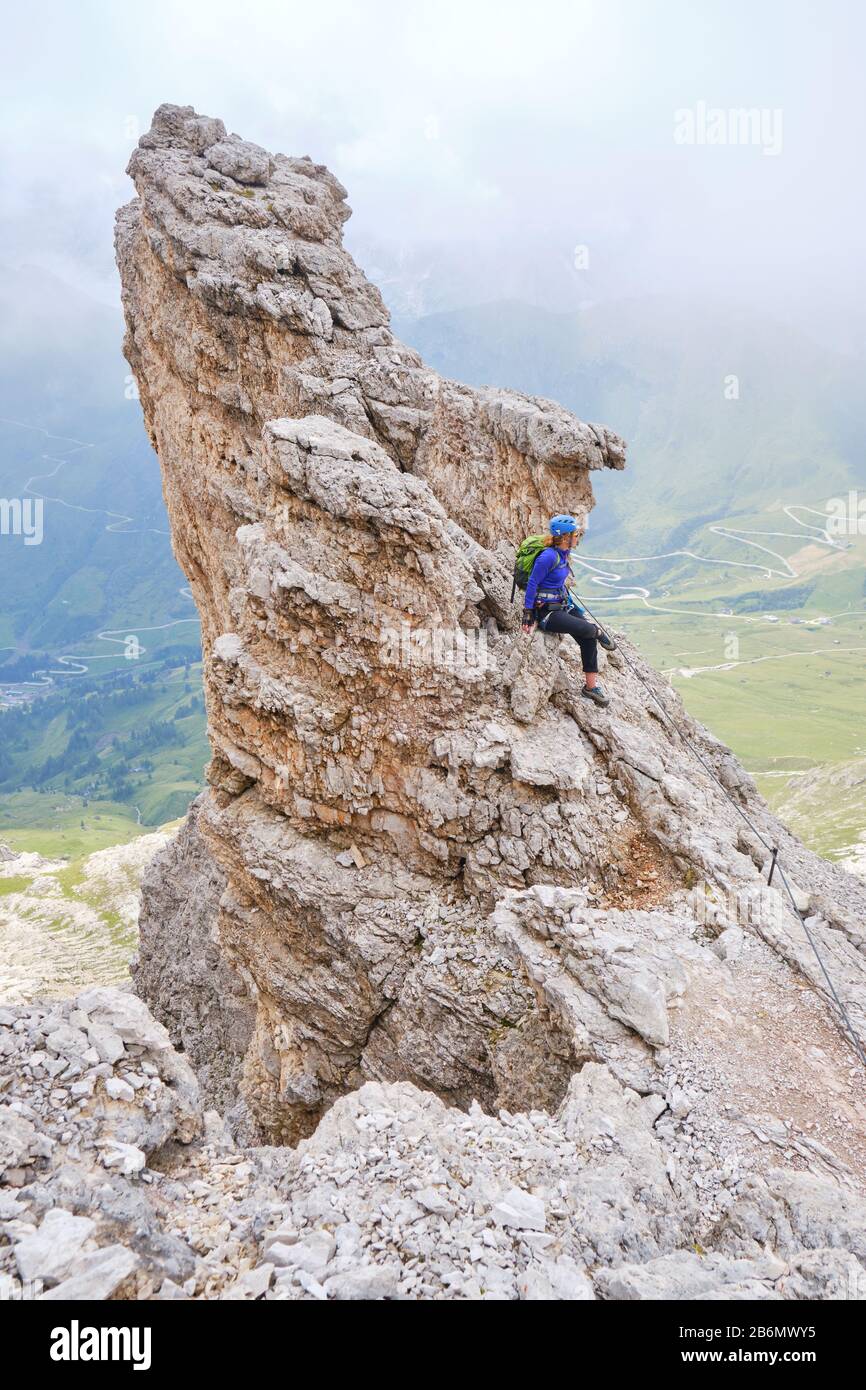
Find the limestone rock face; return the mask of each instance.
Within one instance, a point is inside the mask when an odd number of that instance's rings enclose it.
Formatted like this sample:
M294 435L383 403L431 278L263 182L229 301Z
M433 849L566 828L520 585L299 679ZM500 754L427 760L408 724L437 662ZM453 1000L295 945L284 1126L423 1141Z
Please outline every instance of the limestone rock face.
M580 699L580 662L573 642L522 633L510 598L513 543L565 507L585 523L594 469L624 466L623 441L546 400L443 380L392 334L382 299L341 245L346 192L322 165L264 151L187 108L164 106L129 161L138 196L117 215L117 247L127 328L125 347L162 469L174 546L201 614L210 741L209 787L182 836L149 871L136 984L196 1066L207 1102L229 1111L237 1133L281 1144L310 1137L338 1099L364 1085L415 1085L462 1109L565 1112L589 1064L656 1109L649 1186L668 1184L721 1222L742 1174L766 1170L769 1156L856 1187L864 1171L865 1081L837 1028L804 929L760 878L768 844L776 844L808 898L811 934L826 955L857 1031L866 1033L863 888L785 835L727 749L688 718L675 692L626 645L606 660L607 711ZM651 1210L634 1245L640 1263L670 1256ZM619 1297L672 1277L697 1288L687 1267L624 1278ZM674 719L734 798L733 805L666 726ZM713 1273L716 1284L770 1278L758 1268ZM761 839L743 826L738 807L760 828Z

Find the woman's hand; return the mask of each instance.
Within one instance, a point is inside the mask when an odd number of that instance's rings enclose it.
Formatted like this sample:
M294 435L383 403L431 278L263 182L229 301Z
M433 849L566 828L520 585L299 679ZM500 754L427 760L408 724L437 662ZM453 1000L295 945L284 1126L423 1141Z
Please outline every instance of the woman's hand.
M522 632L526 633L531 632L535 624L535 613L531 610L524 610L521 627Z

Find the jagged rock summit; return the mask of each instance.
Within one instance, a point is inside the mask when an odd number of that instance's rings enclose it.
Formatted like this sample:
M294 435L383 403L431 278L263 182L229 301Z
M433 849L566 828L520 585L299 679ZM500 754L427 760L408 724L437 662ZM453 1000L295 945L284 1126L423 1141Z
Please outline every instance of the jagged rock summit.
M544 399L445 381L392 335L382 299L341 245L346 192L322 165L263 151L187 107L162 106L129 163L138 196L118 214L117 243L130 362L162 470L174 546L201 614L210 743L209 789L146 880L135 985L195 1068L207 1103L224 1112L240 1142L289 1143L337 1170L350 1114L360 1202L387 1204L411 1263L408 1207L387 1161L431 1123L469 1145L526 1140L528 1169L547 1115L564 1165L540 1163L523 1195L489 1194L494 1229L542 1233L537 1203L565 1211L564 1183L591 1183L598 1153L612 1155L610 1192L625 1223L593 1242L550 1246L566 1263L532 1284L568 1296L644 1297L684 1275L699 1235L705 1249L755 1253L755 1222L729 1227L747 1192L763 1212L773 1209L769 1182L822 1182L854 1199L866 1171L864 1076L831 1011L805 934L776 889L761 888L766 842L779 845L856 1030L866 1030L863 885L809 853L774 821L732 754L687 716L675 692L624 643L604 674L614 702L604 711L579 698L581 671L574 643L522 634L510 597L513 542L565 507L584 521L592 504L591 471L624 466L623 441ZM446 1162L431 1161L425 1210L443 1240L463 1207ZM674 739L639 676L720 778L732 802ZM359 1239L353 1228L346 1246L306 1255L321 1275ZM652 1158L638 1160L627 1116L647 1126ZM363 1142L386 1154L364 1190ZM591 1092L592 1124L567 1119ZM629 1223L649 1220L654 1236L631 1237ZM741 1282L782 1279L750 1268ZM637 1273L601 1276L636 1261Z

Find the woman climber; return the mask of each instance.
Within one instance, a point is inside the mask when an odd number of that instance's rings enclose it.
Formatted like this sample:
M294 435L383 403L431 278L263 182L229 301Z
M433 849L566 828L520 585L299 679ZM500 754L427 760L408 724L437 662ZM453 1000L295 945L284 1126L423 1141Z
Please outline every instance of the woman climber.
M526 586L522 626L524 632L530 631L535 623L545 633L571 635L579 645L585 678L581 695L603 707L610 702L598 682L597 643L610 651L616 650L616 644L602 628L586 619L567 591L573 582L569 561L570 552L577 543L578 522L572 515L560 514L551 519L547 536L533 563Z

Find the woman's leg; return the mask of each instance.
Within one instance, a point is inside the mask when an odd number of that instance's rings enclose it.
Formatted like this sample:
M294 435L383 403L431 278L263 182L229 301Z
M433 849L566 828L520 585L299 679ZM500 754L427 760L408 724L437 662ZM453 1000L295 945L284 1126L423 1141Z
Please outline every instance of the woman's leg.
M541 628L543 632L570 635L579 645L587 685L590 689L594 687L597 681L598 664L597 645L598 628L595 624L583 619L568 611L555 609L551 611Z

